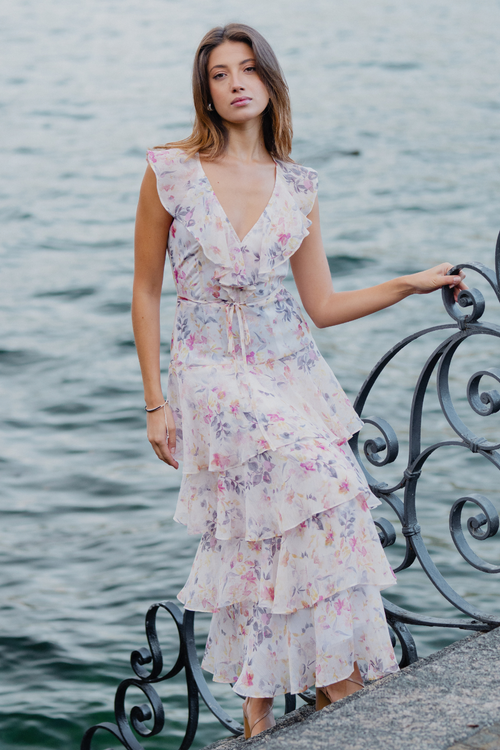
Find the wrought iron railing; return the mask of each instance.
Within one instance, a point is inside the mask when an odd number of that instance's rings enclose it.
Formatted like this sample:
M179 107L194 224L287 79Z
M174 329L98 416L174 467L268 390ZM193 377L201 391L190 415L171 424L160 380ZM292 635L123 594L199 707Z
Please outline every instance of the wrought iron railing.
M485 309L485 299L478 289L461 290L455 303L452 289L443 287L443 304L453 322L422 330L402 340L382 357L366 379L354 403L355 408L361 416L366 402L394 357L418 339L438 331L446 331L450 334L436 347L423 366L413 393L409 424L408 457L399 480L390 485L375 479L366 469L366 462L375 467L384 467L394 463L400 451L396 432L387 421L378 417L368 417L363 420L379 431L382 436L364 441L362 458L359 451L359 434L352 437L351 446L361 464L375 495L387 502L398 518L405 544L403 559L395 572L410 568L417 559L435 588L462 616L449 618L440 618L406 610L384 599L387 620L402 649L401 668L417 660L416 646L407 625L414 625L486 631L500 625L500 615L480 611L455 591L437 567L422 537L421 528L422 519L418 517L416 499L417 486L429 458L443 447L456 446L480 455L500 469L500 445L476 434L459 417L450 392L450 366L455 354L463 342L472 336L485 335L500 338L500 326L480 321ZM187 750L193 742L198 725L200 696L217 720L234 735L242 734L243 727L226 713L210 692L197 657L194 633L194 612L180 610L174 602L161 602L150 607L146 616L147 647L131 653L131 665L135 676L122 682L118 687L115 698L115 723L103 722L86 730L80 750L91 750L92 740L97 731L107 731L127 750L145 750L136 736L146 739L162 732L165 721L163 704L153 685L174 677L184 670L188 697L188 718L186 732L178 750ZM455 500L449 512L449 527L451 538L464 561L480 571L492 574L500 572L500 567L484 560L468 545L462 524L462 513L466 502L476 505L478 512L467 520L467 531L476 540L484 540L495 535L499 527L499 516L491 501L485 495L473 493ZM440 407L456 437L421 448L424 399L434 373ZM467 386L467 400L474 412L482 416L488 416L500 410L500 393L494 389L481 391L480 384L484 377L500 383L500 367L492 367L472 373ZM163 675L163 657L157 633L156 618L160 609L168 612L176 624L179 638L179 649L175 664ZM450 270L450 275L464 268L476 272L486 280L500 302L500 234L496 248L494 271L479 263L463 263ZM380 517L376 521L382 546L389 547L396 541L395 527L386 519ZM125 709L126 692L132 685L141 690L148 702L132 708L128 718ZM296 708L296 696L286 695L285 714ZM315 701L310 691L299 696L308 703ZM149 729L145 721L154 722Z

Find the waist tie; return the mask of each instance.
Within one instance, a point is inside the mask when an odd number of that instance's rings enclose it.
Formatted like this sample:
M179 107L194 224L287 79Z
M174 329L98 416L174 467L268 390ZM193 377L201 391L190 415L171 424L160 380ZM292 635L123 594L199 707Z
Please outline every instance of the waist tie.
M228 353L232 354L234 350L233 329L234 312L236 311L240 334L242 357L245 364L246 364L246 345L250 345L250 334L245 314L241 303L231 301L225 303L226 327L228 339Z
M276 291L263 300L258 300L254 302L237 302L233 300L196 300L179 295L178 299L196 304L211 305L225 305L225 311L226 327L228 342L228 346L227 350L229 354L233 354L234 350L233 323L235 311L237 318L239 327L240 335L242 358L245 365L247 364L246 346L250 344L251 337L244 310L244 307L256 305L261 306L263 302L267 302L275 298L282 289L278 287Z

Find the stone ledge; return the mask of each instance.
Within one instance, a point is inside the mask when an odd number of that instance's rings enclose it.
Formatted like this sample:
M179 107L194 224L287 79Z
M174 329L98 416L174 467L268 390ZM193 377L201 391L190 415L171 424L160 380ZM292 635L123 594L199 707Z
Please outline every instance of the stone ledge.
M359 750L476 750L500 750L500 726L498 722L500 707L500 628L487 633L471 635L397 673L384 678L353 695L316 713L312 707L304 706L278 721L276 727L248 741L248 747L257 750ZM240 737L221 740L208 746L205 750L240 750L245 740Z

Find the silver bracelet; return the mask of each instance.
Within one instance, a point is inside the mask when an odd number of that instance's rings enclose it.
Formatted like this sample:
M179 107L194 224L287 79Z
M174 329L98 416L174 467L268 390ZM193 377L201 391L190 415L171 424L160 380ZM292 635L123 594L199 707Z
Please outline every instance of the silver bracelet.
M168 400L165 400L164 403L156 407L149 409L145 405L144 409L147 413L151 413L156 411L160 409L165 407L165 405L168 405Z

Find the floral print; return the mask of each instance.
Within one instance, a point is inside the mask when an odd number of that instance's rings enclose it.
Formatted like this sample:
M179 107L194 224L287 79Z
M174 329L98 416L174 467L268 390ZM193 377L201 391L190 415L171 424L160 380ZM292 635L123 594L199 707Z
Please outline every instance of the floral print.
M177 428L176 457L183 461L183 472L175 519L202 537L192 570L179 597L187 609L214 612L203 666L221 682L232 682L237 693L258 697L305 690L306 686L329 684L350 675L355 659L366 679L374 679L397 669L379 592L396 581L381 547L370 511L380 503L372 494L346 441L363 425L316 346L297 302L283 286L289 259L308 233L309 215L317 193L317 173L299 165L277 162L273 194L258 221L240 242L212 189L198 157L188 159L180 149L159 149L148 152L148 160L156 175L159 198L173 218L168 241L168 252L178 294L167 389Z

